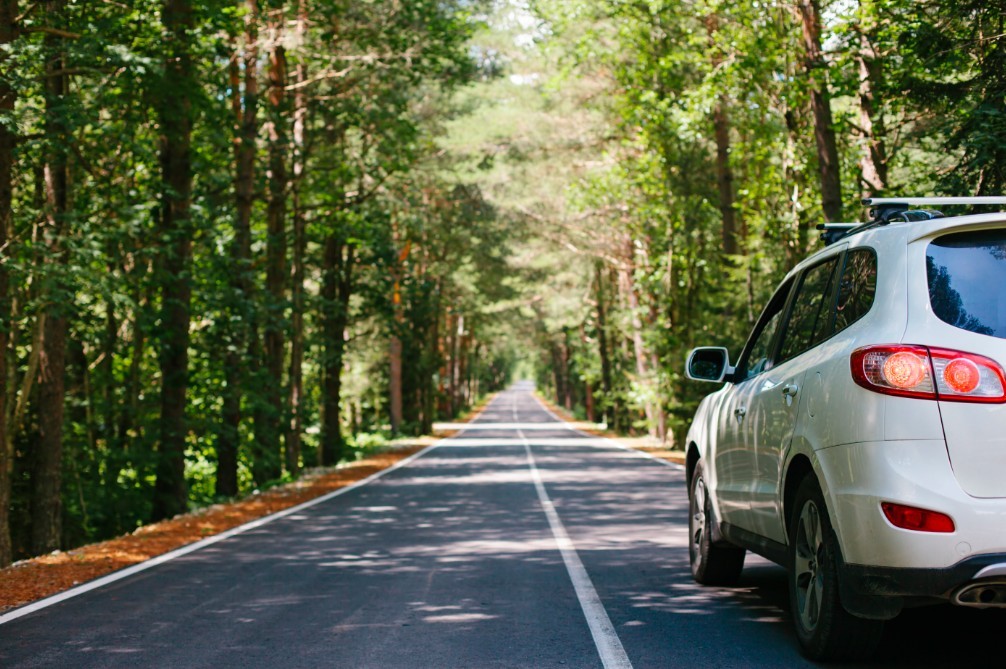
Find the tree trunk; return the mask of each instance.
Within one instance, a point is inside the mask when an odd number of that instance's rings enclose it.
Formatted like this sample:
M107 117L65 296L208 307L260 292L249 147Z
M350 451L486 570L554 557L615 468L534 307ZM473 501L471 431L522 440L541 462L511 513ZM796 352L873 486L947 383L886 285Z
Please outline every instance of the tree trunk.
M862 197L880 197L887 188L888 172L886 148L884 139L885 131L883 116L877 109L875 91L881 86L882 64L878 59L872 41L871 32L861 24L858 29L859 35L859 50L856 55L859 74L859 85L860 129L862 148L860 162L861 182L860 187Z
M323 398L323 414L322 437L319 449L319 465L336 465L342 456L343 444L340 421L341 395L341 375L345 343L345 336L349 313L349 304L353 283L354 248L339 233L331 232L325 242L322 295L323 301L323 337L325 344Z
M298 86L294 95L293 130L293 176L291 184L293 231L291 294L291 320L289 381L287 405L290 424L285 438L286 462L287 470L295 477L299 476L302 444L303 420L301 410L303 391L304 323L305 302L304 297L304 256L306 248L306 215L301 203L301 192L306 160L305 132L307 117L307 99L303 86ZM298 14L296 31L299 43L303 43L307 28L307 17L306 2L302 0L298 3ZM294 80L299 84L307 80L307 70L303 57L295 69Z
M818 0L799 0L797 5L802 27L804 54L804 68L809 80L809 91L814 123L823 211L826 221L840 221L842 217L842 202L839 158L827 83L827 65L821 47L821 24Z
M142 314L149 309L152 299L152 289L148 288L144 293L141 288L149 271L149 266L138 270L134 278L135 291L133 297L136 308L133 318L130 363L122 409L117 427L116 442L118 451L125 453L130 450L130 438L138 422L142 381L142 364L145 356L146 336L142 322Z
M447 393L447 411L452 418L456 415L457 410L456 403L456 380L457 354L457 322L452 311L449 307L445 317L445 338Z
M244 383L247 376L246 352L253 318L253 280L251 262L251 220L254 207L256 147L258 132L257 112L258 102L258 15L257 0L246 0L245 41L242 54L235 48L230 67L231 92L236 134L234 140L235 180L235 204L234 237L231 247L232 273L230 279L235 301L229 305L232 315L227 326L229 331L225 357L225 384L222 409L222 427L217 439L217 473L215 491L218 496L231 497L238 495L238 469L241 410ZM244 86L242 95L242 64Z
M639 314L639 302L634 283L633 268L630 263L628 266L619 269L619 283L623 296L626 300L630 317L631 335L638 383L642 386L644 390L648 390L651 382L648 355L643 338L643 327L642 320ZM651 399L646 399L643 403L643 407L646 418L649 435L656 437L657 414ZM635 249L630 242L627 258L631 259Z
M721 93L714 108L712 117L716 147L716 160L717 182L719 194L719 206L722 222L722 248L724 254L729 256L738 254L738 245L737 234L738 230L737 215L734 199L733 172L730 162L731 147L729 113L729 96ZM712 65L714 69L719 67L724 59L716 48L715 37L719 29L719 16L712 14L706 18L706 27L712 52Z
M188 359L191 289L190 275L192 226L190 218L192 183L191 137L193 118L191 97L197 85L192 61L190 40L193 29L193 15L190 0L164 0L162 23L165 30L165 72L160 102L161 150L160 157L164 190L161 201L161 234L166 246L162 254L160 365L161 381L160 449L157 464L152 514L154 519L168 518L187 510L187 491L185 479L186 401L188 381Z
M584 398L586 417L589 422L595 422L595 404L593 388L593 381L589 378L584 381ZM589 350L589 339L586 332L585 324L582 321L579 328L580 343L584 350Z
M288 138L286 127L288 113L285 89L287 82L287 63L285 49L280 40L284 29L282 13L274 9L270 32L276 43L270 52L268 69L270 122L268 127L269 149L269 172L268 177L266 289L268 296L268 307L264 325L265 369L267 381L265 387L266 401L261 423L256 420L256 432L263 431L256 439L263 449L263 475L268 479L277 479L281 473L281 421L283 410L282 389L285 346L283 316L287 277L286 256L287 252L286 219L288 176L287 170Z
M62 530L62 443L65 394L66 338L67 321L65 310L69 300L65 292L63 267L66 262L64 238L68 203L68 183L67 147L69 140L66 118L66 98L67 92L66 59L61 37L48 33L44 39L45 67L45 134L49 141L45 153L44 178L47 257L43 262L48 268L41 271L53 273L52 288L44 297L47 304L39 372L37 409L39 434L35 447L32 470L31 520L32 528L32 552L37 555L59 549ZM56 28L64 28L65 0L50 0L46 5L46 18Z
M431 432L437 409L436 405L437 389L434 385L433 376L437 369L437 361L440 357L440 324L442 279L438 278L434 293L435 297L433 303L431 325L427 345L431 352L430 377L423 379L422 422L422 431L425 435Z
M401 428L403 409L402 376L402 342L396 334L392 333L389 344L389 411L392 434L398 434Z
M714 131L717 150L717 180L719 195L719 205L722 221L722 246L724 254L731 256L739 254L737 213L735 203L733 183L734 178L730 160L731 142L727 96L721 96L713 112Z
M62 529L62 431L65 401L66 317L52 315L45 320L44 350L39 370L38 403L38 437L32 465L32 491L31 500L32 554L48 553L59 548Z
M110 293L105 303L105 331L99 377L103 390L102 401L104 405L101 423L101 433L106 447L111 447L114 442L115 434L115 427L117 423L115 393L117 386L115 376L115 364L117 356L117 346L119 338L119 322L116 313L116 304ZM107 268L110 276L115 274L121 263L109 261ZM113 473L113 466L107 469L108 476ZM114 258L114 251L109 255Z
M17 139L14 126L10 124L0 123L0 385L0 470L0 569L12 563L13 555L10 532L10 517L11 485L13 465L13 446L8 439L7 412L8 379L7 360L11 309L9 296L8 259L11 254L8 245L10 237L12 208L12 187L14 152ZM17 0L0 0L0 71L7 69L8 50L4 47L13 42L16 36L15 20L19 13ZM5 78L0 77L0 114L9 118L14 109L16 94L8 85Z
M617 430L617 423L615 403L613 395L613 386L609 340L607 330L607 300L601 261L597 261L595 265L595 280L598 350L601 366L601 376L603 396L601 405L605 422Z

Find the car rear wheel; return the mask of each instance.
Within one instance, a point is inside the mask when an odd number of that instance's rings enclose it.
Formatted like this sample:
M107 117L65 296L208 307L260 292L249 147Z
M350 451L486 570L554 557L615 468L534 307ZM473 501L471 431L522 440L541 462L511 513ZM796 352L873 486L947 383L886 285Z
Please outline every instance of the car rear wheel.
M862 659L872 654L880 641L883 629L883 621L863 619L848 613L842 605L839 597L837 569L839 550L819 485L810 475L802 481L796 493L789 529L791 568L789 576L790 604L798 638L805 655L813 660L824 661Z
M732 546L716 545L711 542L711 508L701 460L695 467L689 492L689 554L693 578L699 583L707 585L735 585L742 571L745 555L745 549Z

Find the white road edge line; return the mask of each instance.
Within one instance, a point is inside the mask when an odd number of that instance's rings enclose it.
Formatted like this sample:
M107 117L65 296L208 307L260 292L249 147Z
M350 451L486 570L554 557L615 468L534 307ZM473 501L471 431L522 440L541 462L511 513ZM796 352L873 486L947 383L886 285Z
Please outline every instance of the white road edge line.
M632 669L632 665L589 576L548 494L532 453L529 442L522 430L518 429L518 433L523 443L533 481L539 500L547 519L590 630L600 658L605 669ZM516 423L516 400L513 407Z
M672 462L637 449L622 444L615 440L608 437L592 435L573 428L569 423L556 414L536 396L532 393L528 394L538 403L541 408L558 421L567 429L578 434L583 436L602 440L611 444L621 450L629 452L641 457L652 460L662 465L681 470L685 470L684 466L678 463Z
M441 439L420 451L398 462L359 481L303 503L260 518L215 535L115 572L62 592L12 610L0 616L0 625L7 623L58 603L115 582L237 535L262 526L347 493L364 486L408 464L441 445L447 439Z

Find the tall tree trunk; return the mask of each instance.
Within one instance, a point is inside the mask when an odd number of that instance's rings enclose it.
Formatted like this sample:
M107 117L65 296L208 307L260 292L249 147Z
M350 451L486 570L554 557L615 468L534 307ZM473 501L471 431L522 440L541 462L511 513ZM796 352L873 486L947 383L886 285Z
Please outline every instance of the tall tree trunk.
M584 389L584 402L586 417L589 422L595 422L595 404L593 387L594 383L592 379L586 378L583 383ZM585 323L581 321L579 328L579 334L580 344L584 350L589 350L589 338L586 331Z
M285 344L283 318L287 276L286 258L287 252L286 217L288 180L287 163L289 146L287 128L288 107L285 89L287 82L287 61L282 39L284 24L282 11L274 10L270 21L270 35L274 42L269 57L269 103L270 121L268 127L269 151L269 172L268 177L266 289L268 296L268 309L264 323L265 369L267 380L265 387L266 401L261 422L256 421L257 441L263 450L259 455L263 458L261 473L267 480L278 478L281 472L280 426L283 411L282 388Z
M452 418L457 413L456 396L457 342L457 320L452 311L449 307L445 317L445 330L446 344L445 348L446 358L446 369L448 404L447 410Z
M861 182L860 187L862 197L880 197L887 188L888 172L884 120L876 105L876 91L882 83L882 65L877 56L872 39L872 31L866 24L866 17L861 17L861 22L858 28L859 48L856 57L859 74L859 126L862 145L860 163ZM870 12L873 3L861 2L861 13L866 14Z
M130 442L137 427L140 411L140 395L142 388L143 361L147 344L147 335L142 316L147 313L153 300L153 288L148 284L151 268L149 263L140 263L135 257L131 280L134 286L133 303L137 306L133 313L132 338L130 345L130 361L122 410L119 415L119 425L116 431L116 450L124 455L130 451Z
M631 260L635 252L630 239L626 261L627 265L619 270L619 285L626 302L630 317L631 335L638 383L648 391L652 382L648 360L649 356L643 338L643 324L640 315L640 307L633 276L634 270ZM646 418L648 431L651 436L657 437L657 412L652 400L648 397L643 403L643 407ZM653 393L646 392L648 396Z
M798 0L797 9L801 21L804 51L804 68L809 81L809 91L814 123L823 211L826 221L840 221L842 217L842 202L839 160L827 81L827 65L821 47L821 24L818 0Z
M116 312L116 306L112 294L108 293L105 303L105 330L99 372L99 378L103 388L102 401L104 405L101 423L102 427L101 432L105 445L110 448L114 442L117 419L115 366L119 336L119 322ZM107 266L108 274L112 277L122 265L117 261L110 261ZM106 470L109 475L113 474L114 467L110 467ZM108 256L114 257L114 250Z
M287 470L295 477L299 474L302 445L303 421L302 413L304 338L304 279L304 256L306 249L306 215L301 202L301 191L306 161L305 131L307 118L307 98L303 86L298 85L294 97L293 126L293 175L291 183L293 236L291 290L291 318L289 382L287 404L289 424L285 440ZM299 43L303 43L307 28L307 15L306 0L298 2L298 14L296 30ZM295 69L294 79L297 84L301 84L307 80L307 68L302 56Z
M604 286L604 277L602 261L597 261L595 265L595 283L598 351L601 365L601 377L603 394L601 403L605 422L617 429L616 407L613 392L612 370L608 332L607 313L607 298Z
M389 345L389 409L391 428L392 433L396 434L400 431L403 415L402 343L400 333L404 331L404 318L401 294L401 280L404 269L404 264L407 259L411 249L411 243L407 241L398 255L397 262L394 267L392 303L393 317ZM394 235L397 241L397 230Z
M442 279L438 277L434 291L431 325L427 345L431 352L430 374L422 380L423 391L422 410L422 431L425 435L431 432L436 412L436 405L437 389L434 384L434 375L437 370L437 361L441 356L440 343L440 323Z
M232 272L230 280L236 301L229 306L234 315L229 320L229 334L225 357L225 385L222 409L222 427L217 439L217 474L215 491L218 496L232 497L238 494L238 461L243 388L248 372L244 357L252 331L253 309L253 271L251 265L251 222L255 193L255 168L258 131L258 13L257 0L246 0L245 29L245 42L241 53L235 48L230 67L232 106L235 123L234 151L235 169L235 204L234 237L231 248Z
M393 332L390 337L389 348L389 411L392 434L397 434L401 428L403 412L402 365L402 343L400 338ZM395 326L398 326L397 313Z
M730 161L731 144L728 99L724 94L719 99L713 112L714 133L717 150L716 164L720 211L722 220L722 247L725 255L732 256L739 254L738 233L739 227L733 186L734 176Z
M568 330L564 329L562 335L560 346L562 365L562 372L564 384L563 391L563 405L568 411L572 411L573 407L573 384L570 366L570 348L569 343Z
M9 246L12 212L12 189L14 154L17 139L14 124L0 123L0 385L0 464L0 568L9 565L13 558L9 517L13 460L13 447L8 438L7 414L8 378L7 361L11 315L8 272L10 252ZM0 70L6 70L9 51L5 47L13 42L16 36L15 20L18 14L18 0L0 0ZM8 86L5 78L0 77L0 115L9 118L14 112L16 92Z
M729 98L725 93L720 95L713 110L712 116L716 149L716 166L719 197L719 206L722 222L722 248L724 254L729 256L738 254L738 227L733 184L734 176L730 161L731 145L729 111ZM716 47L716 35L719 30L719 17L715 14L708 15L705 21L712 54L712 65L715 70L723 63L723 57Z
M162 22L165 32L165 72L160 101L161 148L160 157L164 190L161 201L161 232L165 247L162 254L161 321L160 351L161 389L160 439L152 513L155 519L170 517L187 510L187 491L185 479L186 400L188 383L188 360L191 290L190 270L192 229L191 214L192 173L191 138L193 119L192 96L196 86L190 43L194 26L190 0L164 0Z
M319 449L319 465L336 465L342 456L343 442L340 421L341 395L341 375L345 344L345 334L349 318L349 302L353 285L354 247L346 241L340 233L331 232L325 241L324 258L324 273L322 289L323 307L323 337L325 343L323 397L323 414L322 437Z
M39 434L35 447L32 470L31 520L32 528L32 553L42 554L59 548L62 530L62 482L63 422L65 398L66 337L67 321L65 310L70 301L65 291L64 266L66 262L64 237L68 205L69 180L67 158L69 136L66 120L67 70L63 38L48 33L44 39L45 67L45 134L49 141L45 153L44 178L47 258L43 262L49 268L42 271L53 274L50 292L43 297L47 303L39 371L37 408ZM46 19L57 29L65 29L65 0L50 0L46 5Z
M148 286L146 290L141 287L148 279L150 267L141 265L135 268L133 280L135 288L133 298L136 307L132 321L132 335L129 371L125 386L125 394L117 428L116 441L117 450L121 453L130 452L130 440L138 422L142 381L142 364L145 356L146 334L143 324L143 315L151 306L153 289Z

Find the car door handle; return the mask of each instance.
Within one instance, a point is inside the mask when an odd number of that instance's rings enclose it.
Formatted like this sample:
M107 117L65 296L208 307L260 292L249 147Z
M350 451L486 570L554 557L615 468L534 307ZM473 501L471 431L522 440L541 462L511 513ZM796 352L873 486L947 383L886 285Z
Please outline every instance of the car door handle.
M791 398L796 396L799 390L799 386L795 384L786 384L782 389L782 394L786 397Z

